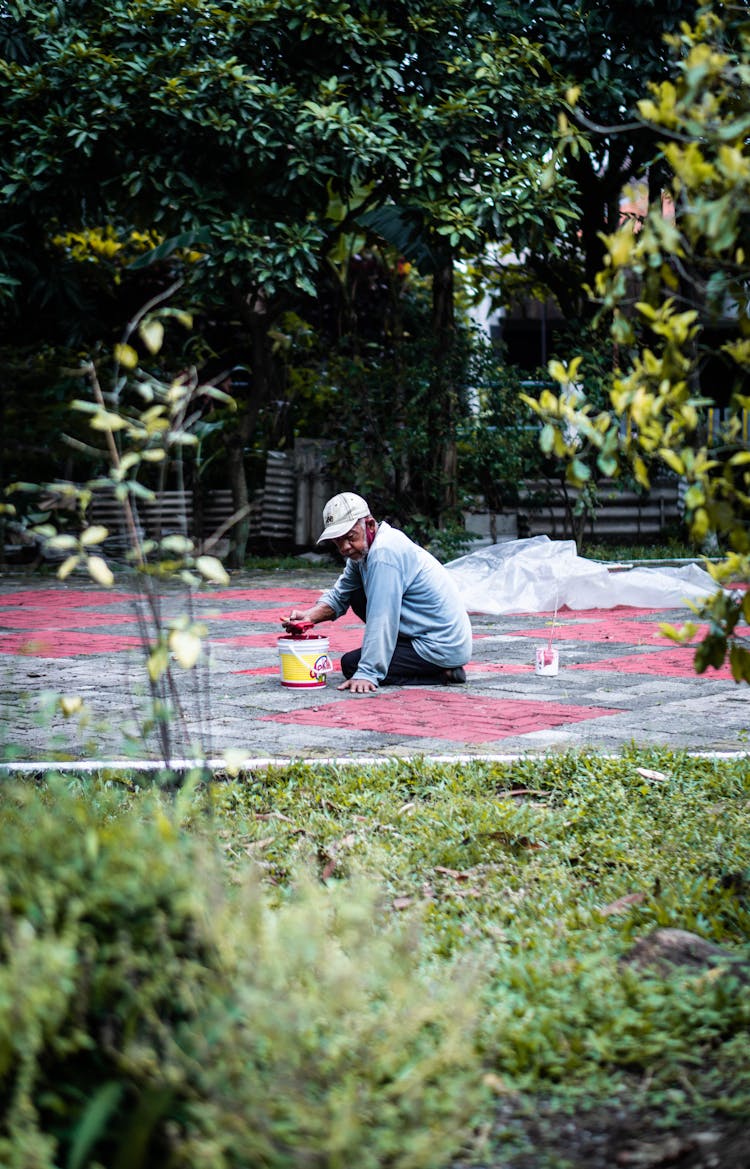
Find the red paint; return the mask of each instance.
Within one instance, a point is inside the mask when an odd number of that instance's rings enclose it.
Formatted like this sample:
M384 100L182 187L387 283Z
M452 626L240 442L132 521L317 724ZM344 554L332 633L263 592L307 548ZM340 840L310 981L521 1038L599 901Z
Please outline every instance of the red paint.
M210 605L213 601L227 601L238 602L249 601L266 603L276 606L291 604L297 607L308 607L316 602L320 597L322 590L278 588L238 589L229 589L202 593L197 596L196 600L205 602Z
M137 635L114 635L81 631L75 632L43 631L38 633L10 634L6 636L0 635L0 654L20 656L32 656L44 658L74 657L79 656L85 657L101 654L109 654L140 647L141 641Z
M95 607L101 605L126 603L137 598L137 594L105 591L91 591L60 588L56 589L22 590L0 595L0 606L20 606L32 608L43 608L56 605L68 607Z
M696 675L694 663L694 647L659 650L655 652L624 655L619 657L571 665L567 668L572 670L604 672L610 671L622 674L640 674L669 677L711 678L725 681L733 679L728 662L718 669L710 667L701 675Z
M132 624L136 621L135 614L103 613L92 611L84 611L74 606L72 610L64 607L56 608L46 607L42 610L36 608L0 609L0 629L6 628L22 630L46 631L51 630L68 630L74 628L90 628L96 626L104 626Z
M514 630L508 632L508 636L531 638L544 642L549 640L562 641L577 641L584 643L609 641L623 644L651 646L667 644L669 640L660 632L657 621L622 620L615 617L603 618L599 614L599 620L577 624L548 625L529 630ZM696 635L705 636L705 628ZM679 625L681 621L671 623Z
M370 699L343 698L320 707L267 716L264 720L278 723L375 732L419 738L434 738L467 743L489 742L621 713L619 709L575 706L539 701L483 698L470 694L456 694L451 689L412 687L390 690Z

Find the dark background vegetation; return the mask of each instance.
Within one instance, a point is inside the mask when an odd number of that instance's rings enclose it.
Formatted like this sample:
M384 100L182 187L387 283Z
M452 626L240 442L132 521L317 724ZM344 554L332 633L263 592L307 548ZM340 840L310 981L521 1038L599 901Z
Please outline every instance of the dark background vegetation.
M238 508L262 485L267 449L289 449L297 435L335 440L332 474L373 497L373 505L424 538L460 527L465 499L490 494L511 505L519 471L534 478L541 460L526 436L531 417L512 395L520 377L540 381L547 358L564 351L571 336L598 355L599 385L586 387L603 400L612 345L591 329L594 307L585 293L604 257L601 234L617 227L623 183L648 171L653 192L662 182L654 131L631 121L635 101L667 68L665 36L693 15L693 3L588 4L413 2L375 8L236 0L201 9L158 3L61 3L5 4L0 12L0 381L2 481L89 478L98 458L71 429L66 404L81 388L71 374L88 358L101 362L104 385L109 354L128 320L154 297L163 297L193 312L193 329L168 331L158 372L195 367L203 378L219 378L239 399L236 415L207 405L199 454L185 469L197 487L230 486ZM470 327L469 304L486 296L505 316L492 348ZM577 86L586 139L567 133L570 87ZM242 563L248 531L235 532L235 560Z

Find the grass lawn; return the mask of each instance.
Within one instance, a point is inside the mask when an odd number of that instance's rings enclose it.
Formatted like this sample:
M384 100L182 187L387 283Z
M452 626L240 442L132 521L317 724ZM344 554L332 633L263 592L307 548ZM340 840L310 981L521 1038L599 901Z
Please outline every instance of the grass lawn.
M6 930L4 986L18 986L28 939L45 940L34 961L40 986L68 945L76 959L53 983L72 987L55 1008L1 995L0 1156L6 1164L54 1166L79 1145L92 1153L70 1164L115 1165L132 1122L125 1101L151 1099L153 1113L139 1166L232 1167L461 1166L507 1169L705 1164L737 1169L750 1163L746 1130L750 1109L750 768L747 759L701 759L634 748L615 758L575 754L506 764L435 765L420 760L367 767L296 766L191 781L175 792L121 774L75 779L50 776L2 790L2 906ZM638 941L666 928L687 931L715 947L709 960L644 965L629 959ZM5 1153L42 1139L57 1141L57 1160L7 1160ZM122 1093L92 1117L80 1101L99 1097L104 1082ZM18 1029L34 1041L21 1060Z
M501 765L433 766L415 761L362 770L288 769L213 787L211 807L224 832L229 862L241 866L252 856L274 896L285 895L297 866L310 867L329 888L365 874L377 884L384 929L404 914L419 921L426 963L468 962L479 970L476 998L479 1011L475 1053L491 1095L475 1129L485 1143L473 1156L488 1165L561 1166L565 1160L561 1132L574 1116L589 1112L590 1123L641 1132L679 1131L712 1118L750 1117L750 996L741 980L707 967L650 971L622 961L638 939L664 927L688 930L750 960L750 766L747 760L706 760L634 750L616 759L579 755ZM609 1164L601 1136L587 1152L570 1137L571 1164Z

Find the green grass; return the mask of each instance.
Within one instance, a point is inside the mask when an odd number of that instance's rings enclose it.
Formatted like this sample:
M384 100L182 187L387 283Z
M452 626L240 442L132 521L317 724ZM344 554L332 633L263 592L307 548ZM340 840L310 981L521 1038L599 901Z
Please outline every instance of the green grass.
M336 567L336 560L332 555L326 560L316 561L307 559L302 555L287 554L275 556L248 556L243 565L245 571L308 571L312 572L319 571L321 567Z
M360 907L384 947L410 937L411 975L401 967L397 992L379 975L370 992L385 1012L394 992L406 1028L410 1007L466 974L477 1018L466 1024L461 1075L468 1059L483 1090L472 1119L472 1137L461 1136L466 1165L560 1167L554 1136L570 1114L619 1107L638 1129L643 1124L669 1129L750 1114L750 1003L746 986L722 970L676 968L670 976L638 969L622 961L636 940L666 925L690 931L750 961L750 766L747 759L707 759L634 747L614 757L574 753L505 764L436 765L424 760L387 762L372 767L290 766L216 777L175 794L160 794L165 833L212 841L230 888L258 882L268 912L283 921L298 903L296 929L273 952L280 997L285 998L285 945L298 963L308 950L319 974L295 1000L296 1020L312 1010L329 1046L340 1027L335 989L322 994L329 942L317 941L321 913L342 923L347 905ZM121 793L116 818L152 816L154 792L139 790L135 777L105 775L66 783L94 803L114 788ZM330 948L331 962L359 960L366 979L371 946L344 932ZM549 1139L523 1160L532 1121L544 1112ZM313 883L315 897L299 909L298 894ZM431 1090L448 1091L443 1063ZM367 990L359 988L358 1013L367 1012ZM369 1105L380 1123L377 1086ZM414 979L414 995L404 993L403 978Z
M693 545L677 539L671 539L660 543L627 545L605 544L587 544L582 554L587 558L596 560L613 561L684 560L696 560L700 562L702 558L700 551Z
M674 1116L721 1096L722 1108L750 1111L750 1061L728 1037L750 1023L750 1001L721 982L700 976L644 979L618 963L637 938L664 925L690 930L731 949L747 952L750 927L749 761L703 760L635 749L616 759L575 755L503 765L438 766L415 762L366 769L289 768L212 787L212 809L238 856L254 856L274 888L285 889L299 862L312 864L320 877L334 884L365 872L382 886L386 920L405 912L418 914L435 959L481 955L485 977L481 1061L503 1083L533 1094L547 1089L607 1096L631 1069L649 1068L649 1098Z
M511 1091L603 1098L624 1087L632 1072L648 1068L649 1100L670 1118L717 1104L730 1111L750 1110L750 1059L730 1037L750 1023L750 1002L723 982L700 976L644 979L618 963L637 938L661 926L680 927L746 954L750 932L750 768L747 760L696 760L685 755L632 750L613 760L579 754L505 765L396 763L366 769L290 767L212 785L210 810L224 832L229 860L241 868L252 858L277 896L283 896L299 866L310 866L327 884L339 884L364 873L381 888L385 924L405 913L418 916L434 961L471 957L482 962L485 1000L479 1061Z

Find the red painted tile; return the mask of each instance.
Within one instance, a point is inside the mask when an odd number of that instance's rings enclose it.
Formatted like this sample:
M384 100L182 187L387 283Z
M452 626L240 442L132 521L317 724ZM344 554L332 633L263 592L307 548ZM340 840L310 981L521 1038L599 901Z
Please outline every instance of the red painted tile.
M667 644L668 640L660 631L656 621L619 620L615 617L608 619L603 619L597 621L583 622L579 624L549 625L530 630L519 630L509 631L509 636L533 638L541 642L549 641L611 642L635 645L644 645Z
M140 645L140 637L133 635L118 635L83 632L60 632L48 631L39 633L0 635L0 654L45 657L51 658L105 654L131 649Z
M4 609L0 608L0 629L6 628L22 630L47 631L129 624L133 624L136 620L135 614L103 613L88 611L74 606L70 608L60 607Z
M254 589L235 589L215 590L199 594L196 599L210 604L212 600L240 602L265 602L283 607L307 608L318 600L323 590L318 589L256 588Z
M71 589L24 590L0 594L0 606L20 606L32 608L43 608L48 606L63 605L70 607L96 607L100 605L119 604L135 599L136 594L99 590L86 591Z
M726 662L719 670L711 667L702 675L696 675L694 664L694 647L666 649L651 653L642 653L571 665L567 668L572 670L604 672L610 671L622 674L640 674L670 677L694 677L711 678L719 680L732 680L731 670Z
M278 723L336 728L348 731L365 730L404 736L434 738L467 743L488 742L512 736L621 713L618 709L572 706L558 703L482 698L469 694L460 694L440 688L400 688L368 698L342 697L339 701L297 711L267 716L266 720Z

